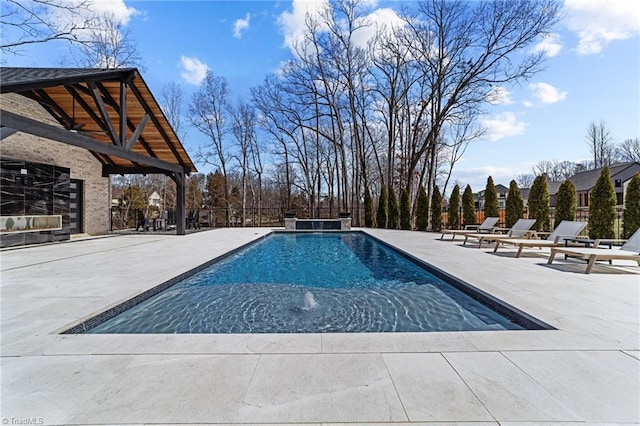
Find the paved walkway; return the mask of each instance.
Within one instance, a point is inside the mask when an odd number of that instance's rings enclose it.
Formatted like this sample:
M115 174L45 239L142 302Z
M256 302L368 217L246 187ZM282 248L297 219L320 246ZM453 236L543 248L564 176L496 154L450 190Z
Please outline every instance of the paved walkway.
M372 230L367 231L417 256L557 328L550 331L511 331L369 334L241 335L59 335L60 331L210 259L268 233L269 229L217 229L185 236L130 235L3 251L1 257L1 416L4 424L23 424L28 420L51 424L318 423L357 423L378 424L447 422L495 425L546 423L640 423L640 267L597 265L591 275L583 274L585 264L570 260L547 266L545 250L533 250L521 259L513 259L513 249L500 252L461 246L459 242L440 241L436 234L402 231Z

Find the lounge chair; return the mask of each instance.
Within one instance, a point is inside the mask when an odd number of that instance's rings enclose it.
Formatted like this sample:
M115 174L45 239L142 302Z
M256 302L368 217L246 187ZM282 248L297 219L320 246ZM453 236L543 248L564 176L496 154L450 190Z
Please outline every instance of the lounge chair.
M524 238L530 231L530 229L536 221L535 219L525 219L521 218L509 229L500 229L497 231L507 231L506 235L497 233L492 234L486 233L481 233L465 234L465 239L462 245L465 245L469 238L476 239L478 240L478 248L482 248L484 242L496 241L497 239L514 238Z
M567 255L579 256L583 259L588 261L585 273L589 274L596 260L610 260L615 259L636 261L640 267L640 228L618 249L611 248L609 249L605 248L567 247L557 247L552 248L547 264L551 264L557 253L561 253Z
M461 235L477 233L491 233L495 225L499 219L498 217L487 217L482 224L478 225L468 225L462 230L443 230L442 235L440 239L442 240L445 234L452 234L452 242L457 235Z
M515 257L520 257L524 248L527 247L536 247L540 248L545 247L555 247L566 244L563 238L575 238L586 226L588 222L567 221L564 219L546 239L532 239L504 238L496 239L494 251L495 253L502 244L508 244L517 246L518 250Z

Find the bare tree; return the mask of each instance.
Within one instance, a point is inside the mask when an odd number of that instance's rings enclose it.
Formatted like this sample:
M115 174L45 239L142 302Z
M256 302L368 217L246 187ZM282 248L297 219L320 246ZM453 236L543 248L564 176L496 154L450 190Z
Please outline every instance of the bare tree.
M615 161L616 151L615 145L613 144L611 131L605 122L601 120L599 123L592 122L588 125L586 139L588 145L593 158L593 168L596 169L610 165Z
M545 160L543 161L539 161L533 168L533 174L537 176L538 175L545 174L550 181L555 182L563 182L570 177L576 172L576 164L572 162L568 161L550 160L552 161Z
M273 75L269 75L260 86L251 89L253 103L260 112L259 124L262 129L272 136L272 153L275 159L280 162L277 166L277 172L273 175L284 180L279 183L286 192L282 194L285 212L291 210L292 195L295 179L294 163L301 163L299 155L304 154L305 150L300 148L299 141L301 129L302 118L297 108L299 104L291 94L295 89L289 84ZM309 175L305 180L310 180Z
M474 117L463 117L464 121L457 122L455 125L447 127L448 132L445 136L440 148L438 163L442 167L442 171L438 172L443 176L442 194L446 193L448 185L454 166L462 157L470 142L480 137L485 131L475 122ZM422 179L418 184L422 186Z
M35 0L31 1L19 0L3 0L0 13L0 24L3 34L0 38L0 49L3 53L20 54L23 48L28 45L45 43L54 40L63 40L73 43L81 44L88 41L83 34L84 30L91 28L94 17L90 11L92 4L92 0L83 0L75 2L70 2L66 0Z
M306 15L304 39L296 45L294 57L270 83L253 93L270 131L279 142L279 150L287 159L282 171L302 176L303 182L287 177L293 187L298 183L311 199L325 187L330 200L337 199L341 208L357 209L363 189L377 181L398 193L401 186L415 199L416 182L423 183L430 191L438 180L446 180L450 169L463 153L467 143L482 134L477 118L481 115L488 96L495 85L517 83L533 76L540 68L545 55L540 52L530 54L529 46L550 31L558 19L558 4L553 0L529 0L482 2L428 0L418 4L413 16L406 14L398 28L381 30L366 50L357 39L369 26L367 10L371 2L331 0L317 16Z
M237 161L241 171L241 177L242 217L242 226L246 225L247 196L247 192L250 175L250 158L251 150L255 143L256 135L256 127L257 123L255 111L251 105L239 99L237 105L230 110L231 126L231 131L235 140L237 149L239 150L238 155L233 155Z
M257 180L256 184L258 193L256 200L255 193L253 198L251 198L257 202L253 211L258 210L258 225L261 226L262 224L263 190L263 181L264 167L261 152L264 148L257 137L253 139L249 150L251 159L251 170L255 173ZM252 221L252 225L256 226L255 216ZM252 192L256 192L253 189L252 187Z
M407 106L413 104L416 99L409 99L411 92L417 85L421 74L415 63L407 45L402 41L406 36L401 28L383 28L378 30L375 37L370 44L370 54L373 66L372 72L375 83L373 89L379 97L373 107L384 124L386 132L386 146L373 145L373 150L378 166L378 172L383 186L386 182L388 186L393 183L396 164L397 146L402 145L404 128L409 120Z
M411 191L413 178L421 166L426 173L426 186L429 194L436 182L439 164L438 156L442 151L438 145L445 142L444 132L447 127L473 122L480 116L494 85L513 84L532 77L539 71L545 58L543 52L527 52L527 48L541 36L548 33L559 20L559 5L553 0L530 1L525 0L481 2L426 0L419 3L415 14L405 16L404 20L409 31L406 42L424 78L419 82L420 98L414 109L407 135L406 164L406 187Z
M533 174L519 174L516 178L517 183L520 188L531 188L532 185L535 179L535 175Z
M173 82L168 82L162 89L160 96L160 101L162 109L174 131L180 140L184 140L187 135L187 130L184 125L183 108L183 103L184 93L182 88L179 83Z
M636 137L635 139L627 139L621 143L617 150L617 155L621 161L630 162L640 162L640 138Z
M227 181L228 175L227 165L229 156L226 149L224 140L229 132L228 122L229 108L229 92L227 80L223 77L217 76L209 69L198 91L194 93L189 108L189 121L195 128L209 139L210 145L199 150L197 158L207 164L212 164L221 170L223 176ZM227 226L230 225L231 204L228 180L224 187L224 195L227 206Z
M144 70L142 57L139 53L135 42L128 28L123 25L113 13L107 12L95 18L88 33L88 40L78 46L77 50L71 53L71 62L78 67L93 68L106 68L111 69L127 67L135 67Z

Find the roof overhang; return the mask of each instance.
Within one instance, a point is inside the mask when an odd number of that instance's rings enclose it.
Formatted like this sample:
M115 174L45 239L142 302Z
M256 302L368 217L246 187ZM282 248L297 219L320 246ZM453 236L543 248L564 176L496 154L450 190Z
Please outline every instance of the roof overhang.
M0 93L16 93L38 102L62 127L40 122L3 109L1 110L2 138L19 131L87 149L101 162L104 174L149 173L182 174L197 171L193 163L137 69L7 68L3 66L0 70Z

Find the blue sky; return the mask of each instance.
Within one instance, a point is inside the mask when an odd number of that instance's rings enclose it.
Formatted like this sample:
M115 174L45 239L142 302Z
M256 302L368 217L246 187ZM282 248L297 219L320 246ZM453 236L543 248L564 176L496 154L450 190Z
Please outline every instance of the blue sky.
M483 189L489 174L495 182L506 185L519 174L530 173L533 165L541 160L580 161L591 158L585 138L588 123L604 121L612 132L614 142L619 143L626 139L640 137L640 3L636 0L566 0L563 5L564 18L552 37L531 48L544 48L548 58L545 70L520 86L502 88L483 120L488 130L483 139L472 142L451 175L463 185L470 184L475 191ZM248 96L249 88L260 83L266 75L278 69L280 63L290 57L289 43L298 36L305 10L317 8L321 1L288 0L284 1L184 1L168 0L158 1L98 0L95 8L113 11L127 27L136 43L145 64L144 78L158 98L163 86L172 81L180 83L188 100L207 69L227 78L234 96ZM26 49L22 56L4 56L5 66L60 66L69 46L59 42ZM365 0L372 5L372 14L377 21L393 20L390 8L404 4L398 1L384 2ZM190 130L184 143L193 155L201 141L195 130Z

